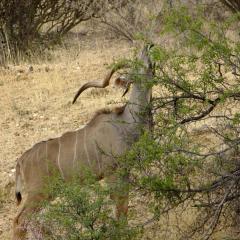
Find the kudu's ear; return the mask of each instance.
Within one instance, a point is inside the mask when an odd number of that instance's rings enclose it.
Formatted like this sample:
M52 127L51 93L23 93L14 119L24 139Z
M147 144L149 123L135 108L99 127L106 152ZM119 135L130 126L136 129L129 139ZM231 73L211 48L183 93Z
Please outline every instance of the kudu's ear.
M155 65L154 61L153 63L150 55L150 51L155 45L152 43L147 43L144 47L141 54L140 58L143 62L145 66L146 67L147 67L149 73L151 73L151 75L155 75Z
M151 64L151 60L149 54L150 51L153 46L154 48L154 44L152 43L147 43L144 47L141 53L140 54L139 58L147 65Z
M118 87L126 89L125 88L127 87L128 83L128 81L125 77L121 76L117 78L116 78L114 82L114 85Z
M123 76L119 76L121 77L116 78L114 84L116 86L121 88L125 90L122 96L122 97L126 95L125 94L129 91L130 87L130 86L132 82L127 79L127 78Z

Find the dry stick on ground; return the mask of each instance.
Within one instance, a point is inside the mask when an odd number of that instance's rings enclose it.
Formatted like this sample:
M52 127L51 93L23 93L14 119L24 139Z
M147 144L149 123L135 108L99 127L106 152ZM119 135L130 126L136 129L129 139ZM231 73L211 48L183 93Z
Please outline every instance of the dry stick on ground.
M238 0L221 0L221 2L225 5L234 13L238 13L240 10L240 1Z

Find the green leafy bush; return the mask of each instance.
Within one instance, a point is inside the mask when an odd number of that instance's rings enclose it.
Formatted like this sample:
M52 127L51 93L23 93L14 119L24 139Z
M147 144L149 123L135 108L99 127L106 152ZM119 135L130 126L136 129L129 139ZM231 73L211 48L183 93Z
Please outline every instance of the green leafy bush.
M67 183L58 177L50 178L45 192L55 200L50 203L47 201L41 206L43 210L38 214L32 217L33 222L31 225L31 229L32 233L36 239L50 239L75 240L112 239L134 239L138 233L138 229L131 229L127 224L126 220L119 221L114 218L113 211L114 204L109 198L109 189L104 184L100 184L90 173L88 177L85 176L84 182L78 178L73 179Z
M181 212L181 219L190 209L194 212L191 223L184 225L182 221L175 230L180 233L183 239L209 239L214 232L222 230L229 231L234 235L233 228L237 226L239 219L239 197L240 165L239 138L240 128L239 124L240 98L240 77L239 18L238 14L229 15L221 22L206 16L204 6L197 8L195 12L191 12L187 7L179 7L164 11L161 37L165 39L168 37L174 44L157 44L151 51L151 56L155 66L155 76L152 83L156 88L156 93L152 102L152 111L154 119L153 133L144 133L140 139L122 159L122 165L131 169L131 183L140 195L146 198L145 204L153 214L152 220L148 219L146 223L162 219L175 210ZM163 229L172 227L159 225Z

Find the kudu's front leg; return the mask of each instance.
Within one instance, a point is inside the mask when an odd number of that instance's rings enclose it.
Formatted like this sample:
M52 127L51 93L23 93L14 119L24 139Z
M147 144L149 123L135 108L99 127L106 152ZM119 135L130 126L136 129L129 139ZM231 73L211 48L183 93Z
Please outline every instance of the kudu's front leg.
M113 174L115 175L112 175L107 178L107 182L110 188L110 197L114 202L116 205L116 210L115 214L117 219L127 220L128 207L129 199L129 179L128 175L123 176L125 177L120 177L116 175L118 174Z

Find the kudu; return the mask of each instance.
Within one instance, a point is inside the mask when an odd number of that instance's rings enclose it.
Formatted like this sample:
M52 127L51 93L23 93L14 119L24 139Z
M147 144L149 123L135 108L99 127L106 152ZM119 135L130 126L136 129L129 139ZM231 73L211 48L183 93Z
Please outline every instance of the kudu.
M142 75L139 81L132 81L131 75L124 80L129 79L132 83L132 86L129 101L125 106L111 111L102 110L97 112L94 117L84 128L74 131L65 133L60 137L40 142L27 151L18 159L16 169L16 197L19 205L22 199L21 195L23 183L25 188L26 198L22 206L14 220L14 229L13 240L26 239L26 223L31 213L37 210L37 203L47 197L41 191L45 183L46 177L51 176L53 168L59 172L64 180L69 180L73 175L77 173L84 177L83 170L87 167L100 179L105 178L108 183L113 184L116 180L117 157L125 153L130 147L132 143L138 139L141 131L141 127L147 124L148 114L144 114L149 103L151 94L151 87L145 83L153 77L153 71L151 62L149 56L149 44L140 52L139 59L141 63L139 68L135 74ZM116 202L116 214L118 218L121 215L126 216L128 209L128 189L126 186L122 192L114 195L114 190L110 197ZM115 68L106 77L103 82L94 81L87 83L80 88L75 97L73 102L75 102L79 95L85 90L92 87L103 88L107 86L112 76L117 69ZM123 177L124 184L128 187L128 177ZM120 77L115 82L120 85L124 79Z

